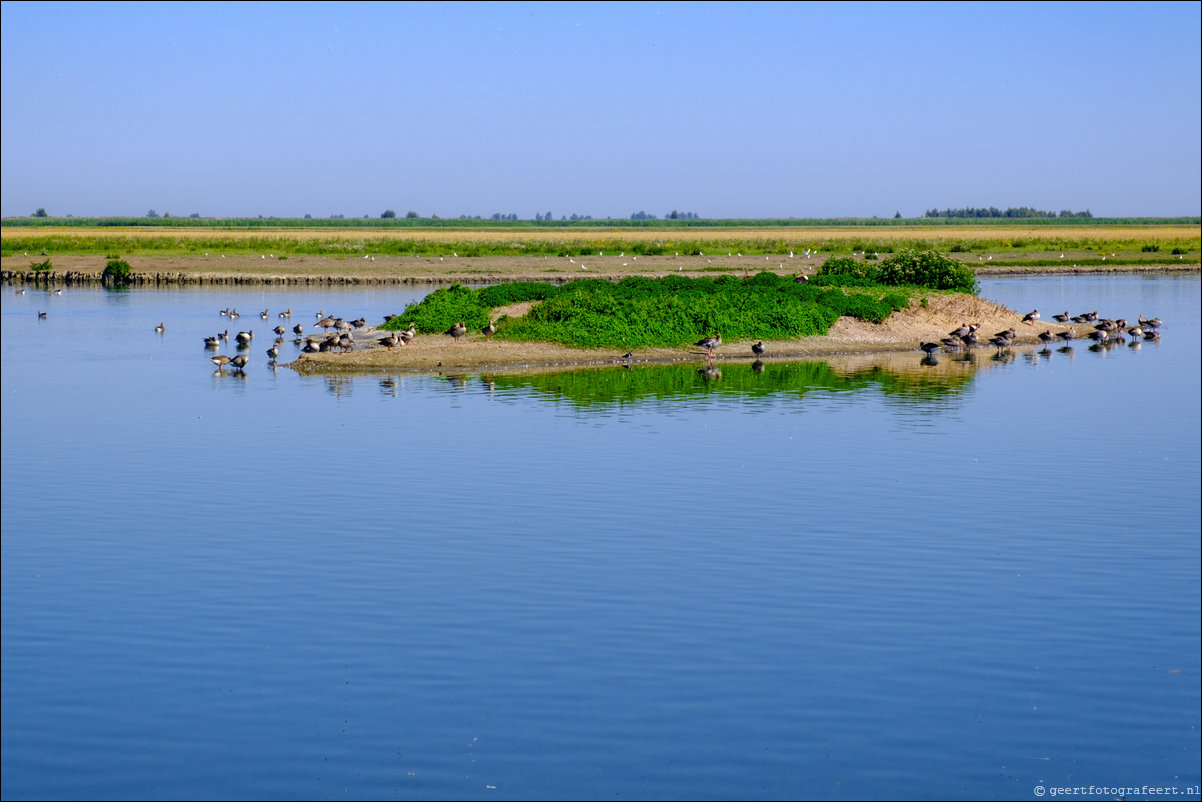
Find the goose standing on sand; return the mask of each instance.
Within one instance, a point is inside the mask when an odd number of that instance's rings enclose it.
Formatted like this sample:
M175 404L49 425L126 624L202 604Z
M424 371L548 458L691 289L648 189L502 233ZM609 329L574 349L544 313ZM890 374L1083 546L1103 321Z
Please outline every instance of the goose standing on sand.
M707 356L712 359L714 355L714 350L722 344L722 339L720 334L712 337L706 337L696 342L695 345L707 349Z
M404 345L404 340L400 337L399 333L393 333L378 340L380 345L390 349L394 348L399 345Z
M337 321L334 317L325 316L317 320L314 327L319 327L323 329L326 333L330 328L335 326Z
M1066 311L1063 313L1054 315L1053 318L1056 322L1064 323L1068 322L1071 318L1070 314Z
M751 346L752 352L757 358L761 356L765 353L765 348L762 341L758 341Z
M450 336L457 342L459 338L463 336L467 331L467 327L464 322L460 321L455 323L452 327L445 332L445 336Z
M412 342L416 336L416 331L415 324L411 323L407 330L400 332L400 336L405 344Z
M1038 310L1036 309L1023 317L1022 322L1026 323L1029 325L1033 325L1040 320L1040 316Z
M496 331L496 328L494 323L490 321L482 330L482 333L486 336L486 340L491 341L491 338Z

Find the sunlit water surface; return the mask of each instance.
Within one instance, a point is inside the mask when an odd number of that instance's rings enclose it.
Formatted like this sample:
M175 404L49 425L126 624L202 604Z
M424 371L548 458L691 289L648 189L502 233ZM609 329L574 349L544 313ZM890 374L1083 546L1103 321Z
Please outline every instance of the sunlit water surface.
M303 377L266 361L273 325L312 324L316 310L377 322L423 294L391 288L26 292L2 297L3 798L169 799L1034 798L1034 786L1193 786L1199 783L1199 278L1195 275L990 279L981 294L1018 310L1163 317L1163 341L1101 351L1021 348L1009 359L978 349L974 366L945 354L931 367L921 355L754 367L748 362L623 368L550 375ZM246 373L214 373L201 340L223 329L256 331Z

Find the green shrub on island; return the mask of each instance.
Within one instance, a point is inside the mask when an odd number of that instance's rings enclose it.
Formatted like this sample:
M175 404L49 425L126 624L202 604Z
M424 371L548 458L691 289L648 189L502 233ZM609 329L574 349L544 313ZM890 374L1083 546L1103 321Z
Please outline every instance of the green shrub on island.
M38 263L31 263L30 268L32 271L39 272L46 272L52 270L53 266L50 259L46 259L45 261Z
M110 259L107 263L102 275L104 281L123 282L127 282L130 280L132 269L128 262L120 259Z
M940 290L948 290L975 294L979 288L972 269L935 251L903 250L881 260L878 275L882 284L897 286L907 285Z
M891 286L912 286L921 288L976 293L978 286L972 269L935 251L906 249L893 254L881 260L878 265L866 264L851 257L831 257L824 262L816 277L816 284L828 286L869 286L877 284Z
M493 308L533 300L542 301L521 318L499 318L495 338L513 341L545 341L580 347L646 348L687 346L706 336L721 334L726 340L755 339L789 339L822 334L843 314L879 323L910 302L906 293L881 287L850 288L813 286L766 271L746 279L726 275L715 278L691 278L672 276L660 279L630 277L616 283L598 279L579 280L558 286L525 282L474 290L458 285L435 291L381 327L396 331L414 324L420 334L445 333L456 321L463 321L470 331L478 331L489 321Z

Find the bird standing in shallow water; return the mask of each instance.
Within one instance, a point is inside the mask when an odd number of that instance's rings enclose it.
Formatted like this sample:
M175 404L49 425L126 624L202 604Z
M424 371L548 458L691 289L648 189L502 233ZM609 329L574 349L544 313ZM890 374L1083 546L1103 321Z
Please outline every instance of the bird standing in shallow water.
M229 364L233 367L241 371L243 370L248 362L248 357L243 354L240 354L229 360Z
M225 355L215 355L209 359L215 365L216 365L219 372L223 369L225 365L231 363L231 358Z
M928 342L922 342L919 347L923 351L929 356L931 355L941 347L940 343Z

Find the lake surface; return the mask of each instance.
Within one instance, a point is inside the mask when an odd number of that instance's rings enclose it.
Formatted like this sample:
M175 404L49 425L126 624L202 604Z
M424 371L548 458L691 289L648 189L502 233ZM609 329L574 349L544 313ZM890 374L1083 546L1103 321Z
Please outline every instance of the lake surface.
M921 354L791 364L732 362L537 375L303 377L266 361L270 327L313 322L317 310L377 322L425 294L401 289L235 289L4 291L2 302L2 771L4 799L1035 799L1035 786L1120 789L1175 786L1184 798L1198 798L1200 739L1199 275L987 279L981 294L1017 310L1164 318L1161 342L1105 348L978 350L972 363L948 354L925 366ZM226 328L256 330L246 374L214 372L201 340Z

